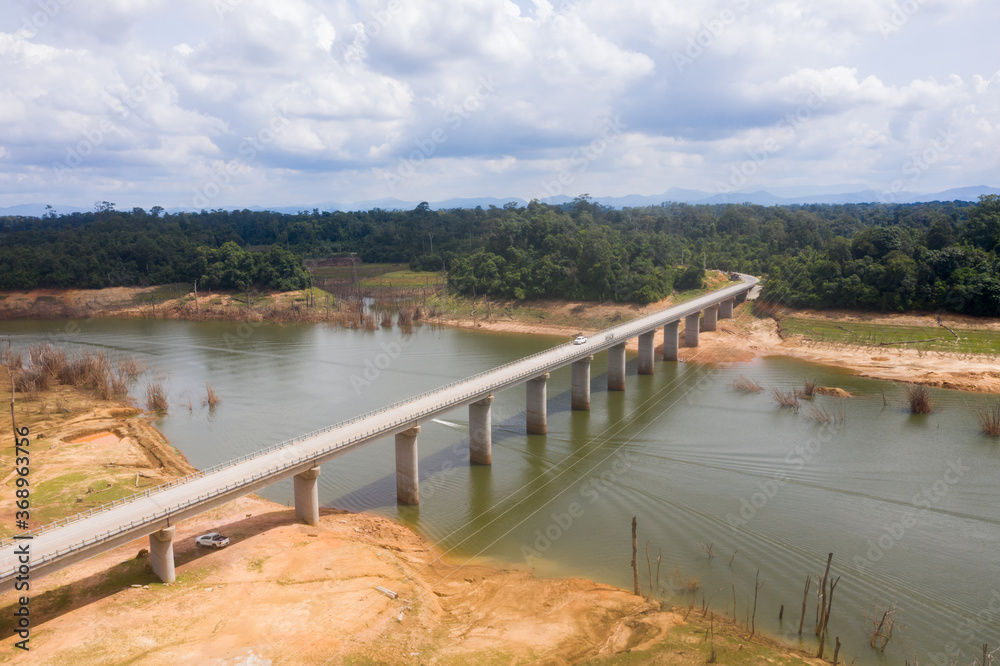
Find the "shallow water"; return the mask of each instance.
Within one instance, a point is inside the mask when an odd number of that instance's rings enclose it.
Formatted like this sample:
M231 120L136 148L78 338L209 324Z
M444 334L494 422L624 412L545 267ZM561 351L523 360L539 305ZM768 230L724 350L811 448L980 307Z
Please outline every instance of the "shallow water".
M466 409L422 425L420 436L420 507L396 506L392 441L379 442L324 465L320 479L321 500L328 506L377 512L405 522L457 557L532 564L540 575L583 576L631 588L630 521L638 517L642 590L652 585L670 602L703 604L743 619L750 613L757 570L760 581L756 628L796 641L805 575L821 576L828 552L834 552L833 574L842 577L835 591L828 657L835 635L844 643L840 656L863 663L947 663L946 650L961 663L971 663L984 642L1000 646L1000 442L978 434L974 411L991 397L933 390L938 409L930 416L911 416L900 406L900 389L889 383L853 377L837 369L773 357L731 367L657 363L655 376L637 376L631 356L625 392L606 392L606 356L598 355L592 367L592 411L569 410L569 367L551 374L547 436L525 436L524 387L498 393L493 409L493 466L468 466ZM407 337L395 330L345 331L323 326L141 320L99 320L91 322L3 322L0 326L18 345L45 340L138 355L167 385L172 409L155 425L200 469L563 342L548 336L486 333L424 325ZM769 387L796 388L808 378L855 393L850 400L819 396L795 413L778 407L768 395L735 393L728 383L743 374ZM869 616L895 604L898 627L881 659L868 647ZM807 416L813 404L834 413L841 404L846 420L842 426L822 426ZM292 499L288 481L269 487L262 495L282 503ZM223 401L215 411L202 405L208 380ZM805 634L811 637L816 598L810 597ZM700 586L694 595L679 591L693 578ZM644 552L648 541L652 565L648 569ZM657 584L656 556L663 552ZM882 391L894 402L883 407ZM776 619L783 603L785 624Z

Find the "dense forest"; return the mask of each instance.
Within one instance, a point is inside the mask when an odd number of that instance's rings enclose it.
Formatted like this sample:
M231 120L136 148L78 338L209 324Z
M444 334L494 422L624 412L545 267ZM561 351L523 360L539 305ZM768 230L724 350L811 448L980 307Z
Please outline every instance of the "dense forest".
M310 284L301 258L354 253L367 262L407 262L414 270L447 270L450 287L460 293L524 299L543 297L644 302L656 301L692 277L683 265L735 270L766 277L764 296L794 306L892 311L945 310L980 315L1000 315L1000 197L990 195L976 203L880 204L784 206L674 204L619 210L604 207L583 196L558 208L534 201L528 205L432 211L425 203L410 211L302 212L294 215L246 210L169 214L162 209L119 211L106 204L94 212L40 218L0 217L0 290L46 287L97 287L198 281L207 288L296 290Z

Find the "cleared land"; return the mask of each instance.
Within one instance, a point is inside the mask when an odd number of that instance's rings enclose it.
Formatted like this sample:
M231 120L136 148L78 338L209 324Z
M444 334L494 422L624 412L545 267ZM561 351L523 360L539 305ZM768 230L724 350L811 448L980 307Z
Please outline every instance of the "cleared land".
M959 354L997 354L1000 350L1000 331L936 326L920 326L823 320L790 316L781 318L781 331L784 336L802 336L807 339L830 344L842 344L949 352Z

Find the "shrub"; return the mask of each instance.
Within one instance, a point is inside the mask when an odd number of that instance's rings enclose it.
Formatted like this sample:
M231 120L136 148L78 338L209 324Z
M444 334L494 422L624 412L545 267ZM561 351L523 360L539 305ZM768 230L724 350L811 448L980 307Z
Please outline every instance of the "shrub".
M933 404L929 390L926 386L913 384L908 384L904 386L906 397L911 413L916 414L930 414L933 410Z
M1000 435L1000 400L991 406L986 405L982 405L977 412L977 421L982 432L987 435L996 437Z

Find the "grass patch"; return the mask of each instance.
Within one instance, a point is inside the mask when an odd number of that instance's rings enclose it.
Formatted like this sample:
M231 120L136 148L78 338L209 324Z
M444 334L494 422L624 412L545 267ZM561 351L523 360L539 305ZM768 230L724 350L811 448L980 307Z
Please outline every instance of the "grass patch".
M933 326L911 326L874 324L859 322L840 322L791 317L781 319L782 333L787 336L799 336L819 342L958 353L988 354L995 355L1000 347L1000 331L969 329L954 329L959 336L958 341L946 328ZM911 342L923 340L927 342Z
M396 271L388 272L375 276L367 277L360 280L362 288L417 288L439 286L442 280L440 272L421 272L406 270L398 270Z
M790 653L764 639L748 640L744 630L725 618L715 617L711 637L706 641L706 634L709 630L709 620L701 618L701 610L695 609L686 624L673 627L663 639L657 642L649 650L629 652L587 660L580 663L593 665L646 664L677 664L682 665L711 663L710 658L714 649L717 663L733 666L756 666L760 664L769 664L777 666L796 666L810 663L801 657Z
M353 280L355 273L359 279L371 278L393 272L408 272L408 264L398 263L381 263L367 264L359 262L356 267L350 265L336 266L317 266L311 261L307 260L306 264L314 278L337 280Z
M271 557L270 556L248 561L247 566L248 571L251 571L257 573L263 573L263 564Z
M119 482L111 476L74 472L42 482L34 487L32 493L33 506L32 521L34 526L47 524L63 517L86 511L94 507L134 494L136 489L128 485L130 479ZM75 502L78 497L83 498L83 502ZM87 489L94 491L88 495Z
M182 574L177 574L177 583L190 585L202 582L212 574L217 572L219 568L218 565L211 565L191 570L187 570ZM158 578L154 581L159 582Z
M151 569L148 558L133 558L115 565L109 569L103 579L88 591L101 596L114 593L133 584L147 585L160 582Z
M150 304L154 303L158 304L167 300L171 300L179 298L191 292L193 286L189 283L173 283L171 284L159 285L144 293L135 295L135 301L140 304Z

